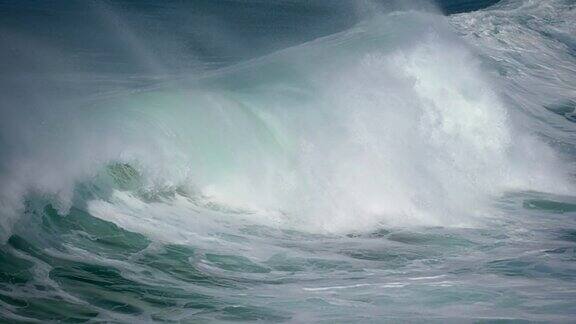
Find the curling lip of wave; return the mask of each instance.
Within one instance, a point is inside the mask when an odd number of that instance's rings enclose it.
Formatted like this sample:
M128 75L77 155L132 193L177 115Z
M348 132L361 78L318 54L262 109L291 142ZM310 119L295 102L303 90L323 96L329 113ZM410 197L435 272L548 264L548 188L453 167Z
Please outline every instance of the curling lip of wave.
M195 90L165 89L108 100L96 107L74 111L76 125L53 131L37 145L43 146L24 161L16 161L7 183L12 188L21 188L21 196L32 190L56 195L63 212L71 204L76 184L91 177L109 163L116 161L131 163L143 174L144 187L179 187L225 205L240 207L268 215L273 224L315 231L344 231L367 230L384 225L470 225L478 223L478 217L490 211L490 199L508 190L531 190L567 192L571 189L553 152L536 138L516 127L490 78L483 72L474 50L458 38L443 17L425 13L407 12L388 14L362 23L347 31L286 50L204 79L194 86ZM107 133L94 138L94 133L103 129Z

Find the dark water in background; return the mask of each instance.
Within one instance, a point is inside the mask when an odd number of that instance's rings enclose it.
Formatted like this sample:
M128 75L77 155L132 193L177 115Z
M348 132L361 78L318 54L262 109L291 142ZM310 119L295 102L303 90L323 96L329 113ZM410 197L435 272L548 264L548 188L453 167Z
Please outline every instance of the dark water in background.
M576 78L574 0L507 0L485 10L499 1L443 1L437 4L448 17L420 12L388 13L409 6L404 2L208 0L178 1L0 1L0 235L5 243L0 249L0 322L95 322L110 323L169 322L195 323L249 321L306 323L311 322L570 322L576 313L576 198L573 194L573 165L576 143L574 120Z
M54 50L55 61L73 62L78 56L82 56L81 62L88 65L88 71L150 73L150 69L162 67L165 73L182 73L182 69L196 68L199 63L219 66L258 56L347 29L357 22L364 13L356 7L358 2L345 0L327 1L246 1L240 0L213 1L207 0L185 1L2 1L0 23L3 29L3 46L11 51L2 51L2 71L20 72L32 68L30 60L35 59L15 53L28 51L26 46L32 46L36 43ZM440 9L447 14L476 10L498 2L494 0L471 1L459 0L449 0L439 2ZM9 37L24 36L23 44L13 43ZM400 7L390 1L379 1L383 7ZM139 51L147 51L146 55L141 55Z

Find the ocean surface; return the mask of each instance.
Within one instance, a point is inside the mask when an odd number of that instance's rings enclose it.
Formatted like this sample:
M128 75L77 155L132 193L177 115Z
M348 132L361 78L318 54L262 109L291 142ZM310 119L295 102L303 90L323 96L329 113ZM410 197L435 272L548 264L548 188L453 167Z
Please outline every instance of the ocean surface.
M0 323L225 323L236 322L289 323L571 323L576 315L576 0L437 1L249 0L138 1L134 0L0 0Z

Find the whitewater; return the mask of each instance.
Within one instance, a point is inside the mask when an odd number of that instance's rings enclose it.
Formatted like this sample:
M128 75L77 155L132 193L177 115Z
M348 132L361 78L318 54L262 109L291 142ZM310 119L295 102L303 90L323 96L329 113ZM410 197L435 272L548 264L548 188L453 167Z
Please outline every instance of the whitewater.
M429 1L218 1L167 2L93 1L68 3L0 0L0 230L0 322L191 323L248 321L301 323L464 322L572 322L576 314L576 56L576 2L572 0Z

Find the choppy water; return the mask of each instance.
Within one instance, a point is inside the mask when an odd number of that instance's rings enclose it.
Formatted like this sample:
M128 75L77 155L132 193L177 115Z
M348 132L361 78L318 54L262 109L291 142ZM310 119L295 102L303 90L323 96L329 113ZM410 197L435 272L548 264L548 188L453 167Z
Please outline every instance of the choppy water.
M189 3L110 1L72 2L0 1L1 88L0 143L0 322L102 322L107 323L176 322L190 323L246 321L310 323L391 322L571 322L576 314L576 198L574 188L576 73L576 3L571 0L508 0L500 1L445 1L438 10L421 2L194 1Z

